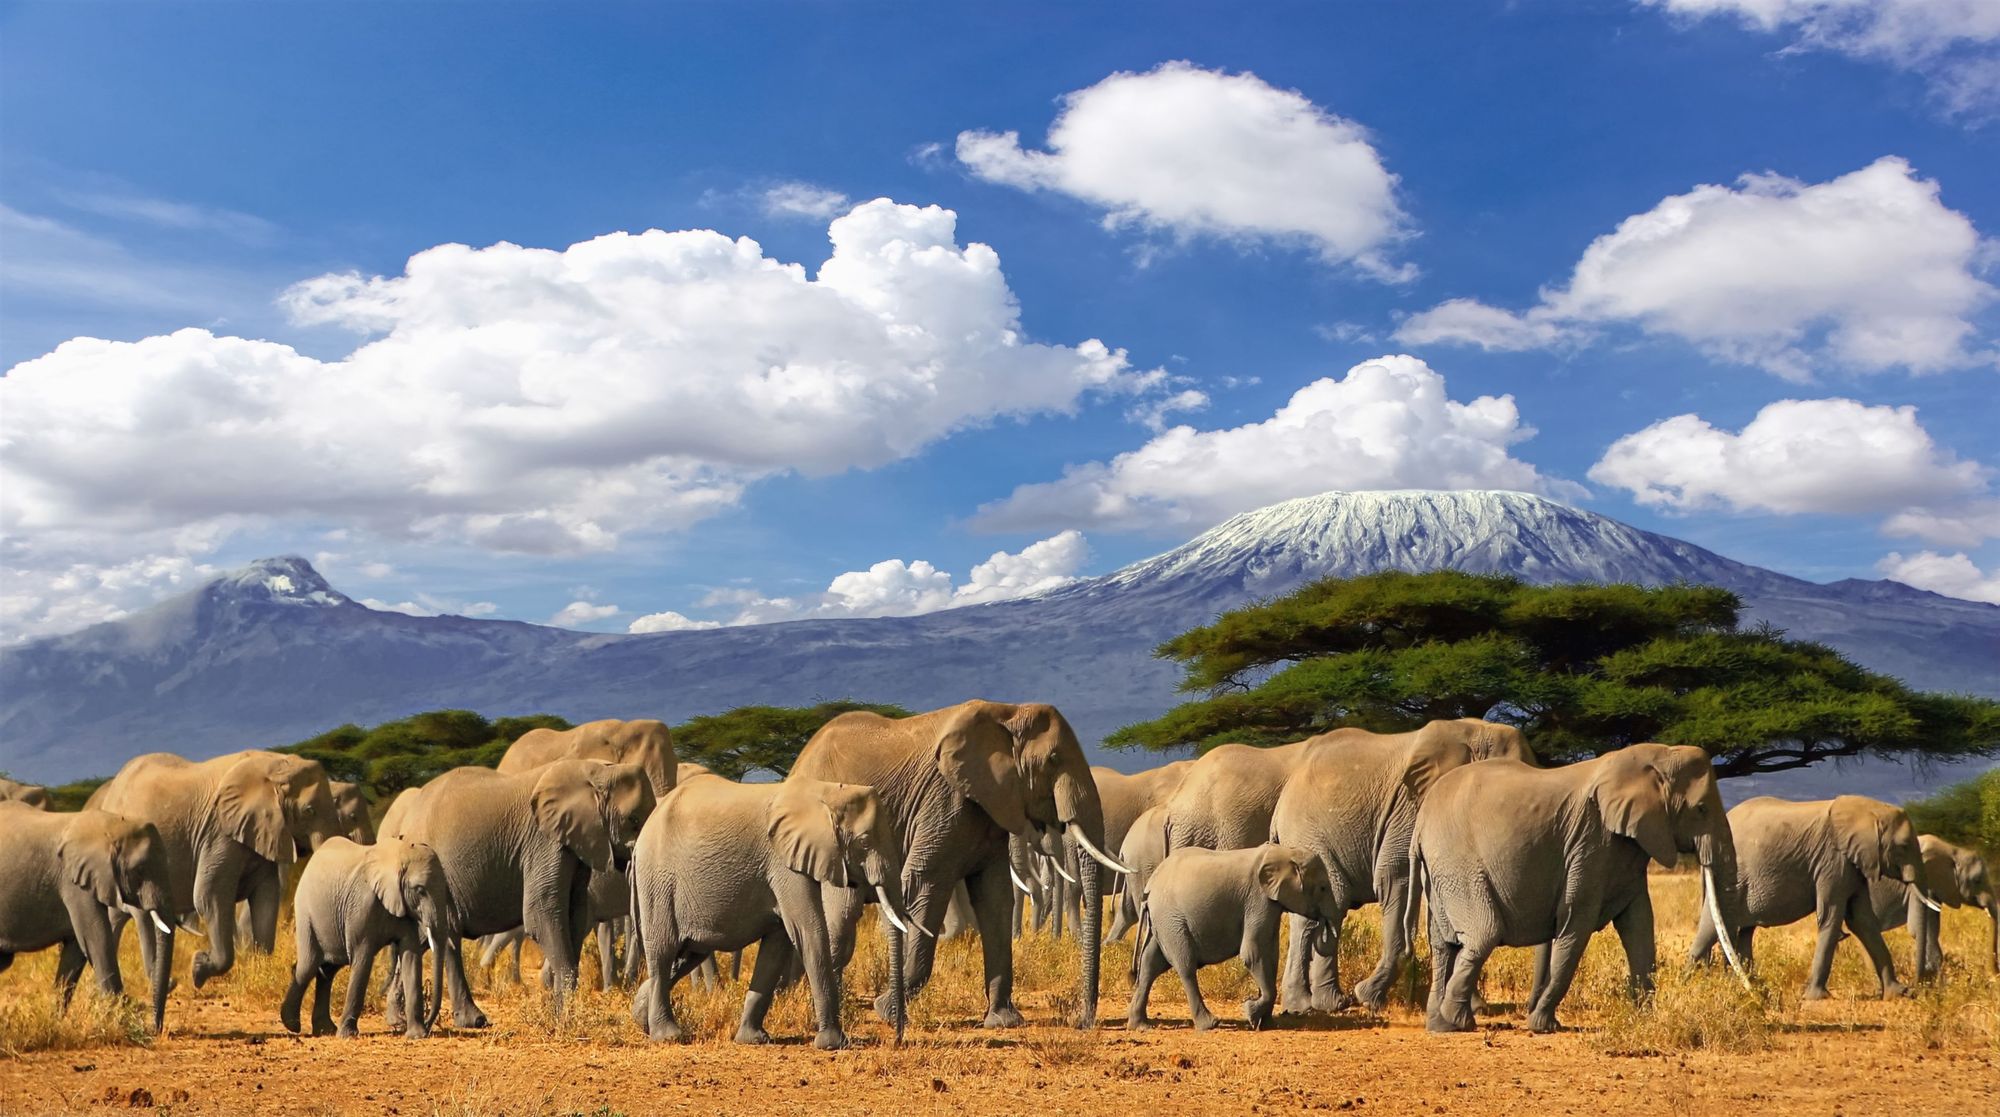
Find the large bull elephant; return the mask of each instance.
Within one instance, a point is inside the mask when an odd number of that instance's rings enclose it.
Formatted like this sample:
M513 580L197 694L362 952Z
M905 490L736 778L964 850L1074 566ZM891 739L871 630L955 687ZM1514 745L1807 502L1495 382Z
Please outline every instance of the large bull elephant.
M1066 719L1051 705L971 702L898 720L860 711L843 714L824 725L803 748L790 777L873 786L902 841L903 881L912 919L925 934L910 943L891 931L892 962L908 962L907 986L914 993L927 981L952 892L961 879L967 884L981 939L987 991L986 1027L1016 1027L1023 1021L1013 1002L1012 948L1008 925L1014 906L1007 859L1009 834L1028 834L1052 857L1077 852L1083 903L1080 1027L1094 1024L1097 1001L1102 897L1100 863L1117 867L1103 851L1103 811L1081 747ZM851 956L864 897L848 889L829 889L827 912L836 933L836 959L843 968ZM875 1002L882 1019L896 1021L901 1007L885 992Z
M656 804L647 774L636 765L565 759L526 773L507 773L481 768L457 768L438 776L413 794L400 795L383 821L382 836L430 845L443 864L460 935L474 938L525 926L553 967L553 999L558 1012L576 980L591 872L624 867L641 828ZM484 1027L488 1019L473 1001L465 977L461 942L457 938L443 946L455 1024L461 1027ZM388 1018L392 1028L402 1025L401 985L390 984Z
M1831 800L1795 802L1765 796L1744 801L1729 812L1745 894L1745 910L1729 924L1735 952L1746 959L1752 958L1754 929L1791 923L1815 915L1820 933L1803 998L1822 1000L1844 922L1869 956L1884 998L1908 993L1896 976L1869 893L1872 881L1887 879L1914 887L1922 904L1936 908L1924 879L1922 854L1915 829L1901 808L1862 796L1844 795ZM1705 959L1718 940L1714 917L1704 910L1689 955L1691 963Z
M1303 918L1293 918L1283 977L1283 1002L1289 1011L1337 1011L1358 1001L1376 1012L1383 1008L1395 975L1410 947L1400 917L1409 891L1409 841L1424 795L1442 774L1475 761L1500 758L1532 764L1533 755L1521 733L1512 727L1476 719L1434 720L1415 732L1382 735L1355 728L1336 730L1307 741L1271 812L1270 840L1311 853L1323 862L1343 914L1378 901L1384 914L1378 965L1350 996L1341 988L1337 951L1317 952L1307 949Z
M196 988L233 967L236 947L235 906L247 899L254 946L268 953L274 946L282 888L281 869L337 833L337 810L322 765L300 757L252 750L196 762L163 752L136 757L93 793L86 805L156 826L167 853L176 911L199 914L209 941L193 958L192 977ZM139 939L147 968L153 968L156 929L149 919L138 922ZM113 932L121 931L126 915L119 913Z
M515 773L530 771L557 760L578 759L638 765L645 773L656 799L663 797L676 786L679 768L669 727L655 719L618 720L606 718L562 731L539 727L524 734L510 745L497 766L500 772Z
M1638 743L1595 759L1547 771L1507 761L1457 767L1437 778L1419 808L1410 850L1412 880L1422 884L1431 914L1432 986L1427 1024L1431 1031L1464 1031L1474 1027L1471 1000L1487 957L1496 946L1550 946L1538 959L1527 1023L1537 1033L1556 1029L1556 1013L1592 935L1608 923L1615 928L1625 951L1633 994L1650 989L1656 960L1654 917L1647 880L1648 859L1673 868L1682 852L1698 855L1708 907L1736 907L1736 851L1711 761L1703 749ZM1418 906L1413 890L1402 914L1412 933Z
M1932 899L1941 906L1954 908L1969 906L1988 912L1992 929L1989 961L1993 972L2000 973L2000 901L1986 860L1978 853L1928 834L1919 836L1924 865L1924 878ZM1885 931L1907 925L1916 943L1917 977L1926 981L1936 976L1943 963L1940 943L1941 913L1928 907L1917 889L1898 880L1877 879L1870 884L1871 899L1878 922Z

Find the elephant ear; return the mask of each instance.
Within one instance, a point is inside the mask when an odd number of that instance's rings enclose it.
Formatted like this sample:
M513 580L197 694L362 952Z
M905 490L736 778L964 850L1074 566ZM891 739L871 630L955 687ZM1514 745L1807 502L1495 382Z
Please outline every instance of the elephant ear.
M1025 785L1013 759L1014 736L1004 724L977 704L967 704L951 718L940 737L937 752L938 769L958 792L980 806L1004 829L1015 834L1028 832Z
M114 864L118 852L110 828L103 826L99 811L80 816L65 829L56 851L67 881L92 896L97 902L108 908L119 906L120 898Z
M829 786L818 781L788 781L780 785L768 808L767 833L787 866L818 881L840 887L851 886L836 809L826 801L825 792Z
M1859 796L1843 795L1833 800L1829 810L1830 821L1836 841L1846 856L1867 879L1883 878L1888 872L1889 859L1887 854L1888 834L1883 815L1876 802Z
M1595 783L1593 792L1603 821L1608 830L1633 840L1654 860L1666 868L1676 867L1679 855L1669 814L1667 777L1652 763L1633 759L1610 765Z
M1295 857L1287 850L1281 847L1266 845L1257 860L1255 869L1259 890L1273 903L1282 903L1287 888L1303 889L1302 871Z
M590 778L584 761L558 761L544 768L529 796L538 829L568 848L595 872L610 869L612 861L611 840L606 816L608 808L602 793Z
M1403 775L1403 784L1414 800L1420 801L1434 783L1446 772L1469 763L1473 760L1472 752L1463 744L1427 727L1419 732L1413 741Z
M215 796L216 814L224 832L265 859L280 864L296 860L295 844L287 826L283 808L285 786L273 778L266 761L250 756L232 766L223 776Z
M369 847L366 872L371 887L385 910L398 919L410 918L411 913L404 899L404 885L403 872L409 847L400 841Z

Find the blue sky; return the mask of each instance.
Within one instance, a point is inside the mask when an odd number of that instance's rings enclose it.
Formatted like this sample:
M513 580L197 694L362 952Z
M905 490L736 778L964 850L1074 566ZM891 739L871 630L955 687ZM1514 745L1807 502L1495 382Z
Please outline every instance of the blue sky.
M667 611L702 622L934 608L1111 569L1269 499L1339 487L1525 487L1810 579L1894 575L1958 595L2000 598L1995 269L2000 259L2000 27L1858 23L1818 0L1732 8L1733 0L1595 3L1263 5L1252 16L1203 5L643 5L14 4L0 10L0 205L0 420L7 638L77 628L264 553L301 552L356 598L620 631ZM464 256L438 286L366 287L439 244L550 249L645 229L715 230L803 273L772 290L677 278L674 300L596 307L625 269L692 267L693 240L650 242L545 287L550 257ZM952 211L867 210L866 293L826 308L829 223L874 198ZM787 365L785 424L735 385L765 360ZM900 248L942 235L953 278L941 281ZM979 336L909 351L908 333ZM1262 425L1322 378L1289 420Z

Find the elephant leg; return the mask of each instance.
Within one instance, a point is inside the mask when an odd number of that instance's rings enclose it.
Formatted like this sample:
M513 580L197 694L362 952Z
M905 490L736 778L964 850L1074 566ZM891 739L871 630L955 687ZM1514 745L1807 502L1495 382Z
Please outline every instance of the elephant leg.
M1824 999L1828 996L1827 983L1832 965L1834 952L1842 936L1841 923L1842 917L1839 905L1830 899L1821 897L1817 909L1818 936L1807 984L1802 994L1804 1000Z
M760 942L758 954L745 998L735 1042L746 1044L767 1044L770 1038L763 1025L772 998L792 959L793 945L783 929L769 932Z
M73 938L67 938L62 941L54 977L60 1008L66 1010L87 958L80 943Z
M301 949L293 967L292 976L280 1009L281 1022L290 1033L297 1034L300 1030L300 1008L306 990L313 982L319 967L319 957L309 944L301 944Z
M1527 1003L1531 1008L1539 1002L1548 984L1551 962L1552 944L1547 941L1536 946L1534 955L1533 972L1530 995Z
M1304 950L1313 1007L1315 1011L1331 1013L1354 1007L1359 1001L1341 988L1337 948L1332 955L1320 955L1310 949L1310 944L1300 940L1298 946Z
M1312 1011L1309 962L1311 951L1308 940L1308 922L1304 916L1289 914L1286 918L1289 934L1284 957L1282 997L1283 1010L1289 1014L1302 1015Z
M1427 1029L1432 1032L1446 1032L1464 1030L1469 1024L1448 1019L1445 1014L1448 986L1454 975L1460 948L1456 943L1449 941L1434 924L1431 932L1432 954L1432 981L1427 1006Z
M414 936L402 945L397 954L406 1003L410 1006L409 1017L404 1032L406 1038L417 1039L426 1038L430 1033L422 984L422 966L423 948ZM350 985L350 1019L357 1019L363 1005L352 994L355 988L365 989L365 984ZM434 991L436 995L443 995L441 991Z
M633 921L639 932L639 946L644 951L648 978L639 985L634 997L633 1012L635 1020L653 1040L665 1042L681 1039L683 1032L674 1015L671 996L672 988L681 975L676 968L682 947L669 898L649 898L633 906Z
M614 940L615 921L605 920L597 923L593 932L597 942L600 970L600 983L603 992L612 992L617 986L617 978L618 970Z
M1654 914L1649 894L1642 890L1627 908L1613 919L1613 926L1618 935L1628 963L1628 991L1636 1002L1651 996L1654 986L1654 972L1657 961ZM1538 977L1544 966L1542 952L1538 948L1537 957Z
M1145 934L1143 923L1135 947L1135 962L1137 969L1132 1000L1128 1011L1127 1030L1150 1030L1153 1026L1148 1016L1148 1004L1152 988L1167 967L1166 958L1158 946L1157 936Z
M262 862L253 872L249 890L246 915L250 933L248 938L249 946L260 953L271 954L275 947L277 927L283 892L283 872L275 863Z
M1244 1001L1243 1006L1246 1021L1253 1032L1260 1030L1269 1023L1276 1000L1279 959L1275 919L1273 927L1256 943L1243 953L1242 961L1256 986L1256 993Z
M930 936L919 934L904 936L906 953L906 998L913 998L929 980L934 964L937 935L941 930L948 907L950 887L921 886L909 895L908 915L916 924L932 932ZM875 1000L876 1014L883 1022L893 1024L897 1007L894 1003L894 989L882 991ZM1011 959L1011 949L1006 939L996 934L996 938ZM982 939L985 940L985 925L982 921Z
M1003 864L996 861L967 880L981 941L983 966L988 999L988 1011L982 1023L987 1028L1019 1027L1024 1021L1013 1001L1012 944L1006 934L1005 922L1011 902L1010 895L1014 890ZM915 935L923 964L923 977L928 978L929 958L922 948L934 945L934 941ZM921 987L917 972L912 968L911 990Z
M1402 914L1406 907L1411 886L1406 863L1400 870L1387 874L1387 885L1379 901L1382 946L1377 965L1372 973L1356 986L1355 998L1370 1011L1379 1012L1385 1010L1389 992L1411 946L1406 937L1407 930Z
M358 1037L358 1020L362 1010L375 958L382 944L371 941L362 941L351 949L352 970L342 1015L339 1021L337 1034L344 1039ZM408 997L406 992L406 1008L409 1021L420 1024L423 1014L420 994L414 999ZM409 966L404 978L420 972L420 966Z
M1188 1002L1193 1028L1198 1031L1212 1030L1220 1022L1207 1005L1198 985L1198 966L1191 943L1187 943L1170 934L1160 937L1160 949L1181 980Z
M447 983L452 999L452 1016L455 1027L476 1029L488 1026L488 1018L473 1000L465 974L463 957L462 940L452 937L449 942L438 944L445 951L444 958Z
M858 925L865 903L860 890L824 885L822 889L822 910L829 926L836 967L845 970L854 954ZM742 950L735 953L732 965L732 982L740 982L742 978Z
M1531 1005L1528 1021L1530 1031L1538 1033L1554 1032L1559 1026L1555 1013L1573 980L1589 938L1589 932L1566 928L1559 932L1551 945L1548 979L1540 998ZM1478 961L1483 963L1485 955L1481 954Z
M235 951L235 930L233 889L215 888L199 899L197 905L209 934L208 946L195 954L192 967L192 977L195 988L199 989L211 978L228 972L233 966Z
M1859 889L1849 901L1846 912L1846 922L1866 951L1877 977L1881 996L1886 999L1911 995L1910 990L1896 978L1892 956L1887 947L1867 889Z
M331 1035L337 1031L331 1015L332 985L334 977L340 968L340 964L323 961L316 969L314 977L315 983L312 1034L316 1036Z
M780 912L784 927L807 979L817 1027L813 1047L822 1050L844 1049L849 1044L840 1022L840 971L833 966L830 938L823 914L818 905L818 884L802 879L781 885L778 895ZM942 925L944 912L935 915L935 924Z
M1475 1017L1471 1000L1476 993L1483 967L1493 948L1492 942L1460 943L1452 960L1450 977L1445 989L1441 1015L1449 1026L1441 1030L1468 1031L1475 1027Z
M399 958L392 957L386 967L382 990L385 1008L385 1024L390 1031L404 1030L407 1022L405 988L401 981L401 966ZM446 994L441 987L433 992L440 999ZM439 950L445 949L443 944L439 944Z
M1923 918L1923 932L1921 938L1921 953L1919 959L1919 977L1924 980L1934 980L1942 969L1942 955L1940 938L1941 928L1941 914L1924 909Z
M64 890L63 903L68 912L70 924L86 963L94 970L96 983L100 991L115 996L123 994L121 968L117 956L116 944L107 915L108 909L83 893Z

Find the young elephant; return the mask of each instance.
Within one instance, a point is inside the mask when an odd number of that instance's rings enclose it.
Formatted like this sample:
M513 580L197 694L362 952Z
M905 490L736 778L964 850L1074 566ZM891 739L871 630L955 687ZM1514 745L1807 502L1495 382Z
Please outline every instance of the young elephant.
M1146 1009L1152 986L1170 964L1179 975L1186 990L1195 1030L1209 1030L1219 1023L1203 1000L1197 982L1197 969L1239 956L1257 985L1258 993L1244 1003L1245 1016L1253 1031L1268 1023L1276 1000L1279 930L1287 912L1306 918L1311 948L1323 953L1334 949L1337 921L1342 915L1322 861L1304 852L1271 843L1259 847L1222 851L1193 848L1179 849L1162 860L1146 885L1138 941L1139 969L1127 1022L1128 1029L1151 1028Z
M2000 901L1985 859L1976 852L1929 834L1919 838L1924 864L1924 875L1933 899L1942 906L1956 908L1968 905L1988 913L1992 928L1990 963L1994 973L2000 973ZM1940 943L1941 913L1930 909L1917 889L1898 881L1879 879L1870 884L1870 897L1878 921L1885 931L1907 925L1915 939L1917 970L1920 981L1934 978L1943 965Z
M442 997L443 945L456 940L450 896L442 864L431 847L394 838L368 846L337 836L325 842L302 871L293 900L298 961L280 1013L287 1030L299 1032L301 1003L307 984L315 984L312 1029L314 1035L334 1034L335 1026L330 1014L331 980L342 966L354 967L338 1031L341 1037L355 1037L374 957L383 946L395 948L407 1007L406 1037L425 1038L435 1022ZM421 958L427 944L433 956L433 989L438 993L428 1018L422 1013Z
M1862 796L1846 795L1830 800L1795 802L1768 797L1751 798L1732 809L1727 817L1736 843L1747 908L1730 923L1735 952L1749 960L1755 928L1779 926L1816 914L1819 939L1803 997L1810 1000L1827 997L1826 984L1843 922L1853 931L1871 960L1883 997L1906 995L1908 991L1897 979L1869 893L1874 880L1892 880L1913 886L1922 905L1938 908L1923 880L1923 859L1915 829L1902 809ZM1691 964L1705 959L1718 940L1714 919L1704 910L1689 956Z
M1645 874L1648 858L1672 868L1683 851L1697 853L1710 902L1736 908L1734 847L1711 762L1703 749L1636 743L1599 758L1545 771L1505 759L1466 765L1440 775L1418 811L1410 853L1412 881L1427 877L1433 974L1427 1026L1433 1031L1464 1031L1474 1026L1471 1002L1484 962L1495 947L1550 945L1538 958L1527 1023L1534 1032L1555 1031L1557 1010L1592 935L1610 922L1624 946L1633 993L1649 989L1656 960L1653 912ZM1414 932L1417 892L1413 889L1404 911L1407 932Z
M649 972L633 1001L633 1018L655 1040L672 1040L682 1035L670 1002L673 985L712 953L760 945L735 1041L742 1043L768 1043L763 1021L773 992L797 953L802 956L818 1027L814 1047L837 1050L848 1043L839 1021L840 993L822 890L863 889L871 890L891 924L904 930L900 845L873 788L792 777L781 784L744 785L712 776L688 782L664 798L639 835L628 872L633 884L634 920ZM892 964L892 992L901 1004L901 966Z
M154 1032L161 1031L168 990L175 928L182 912L175 906L165 844L154 826L94 808L77 813L51 813L22 802L0 802L0 972L8 968L15 954L61 946L55 978L65 1007L86 961L94 968L100 990L115 995L123 993L114 916L138 914L160 935L150 974Z
M1167 855L1167 816L1165 806L1155 806L1142 811L1127 829L1118 853L1119 860L1132 870L1131 874L1119 877L1113 922L1103 941L1107 944L1121 938L1126 931L1138 925L1146 886L1153 871ZM1136 978L1138 955L1135 949L1131 974Z

